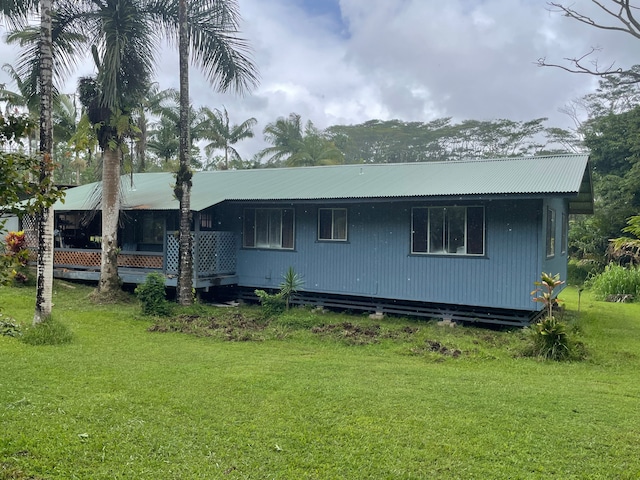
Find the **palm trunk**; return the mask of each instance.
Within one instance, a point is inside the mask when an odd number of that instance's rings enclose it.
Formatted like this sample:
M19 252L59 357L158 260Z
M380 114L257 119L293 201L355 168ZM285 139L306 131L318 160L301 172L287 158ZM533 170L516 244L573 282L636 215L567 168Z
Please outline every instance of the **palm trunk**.
M118 248L117 232L120 204L119 194L120 178L120 160L118 151L108 148L103 153L102 198L102 237L101 270L98 290L102 294L109 294L120 289L117 264Z
M190 305L193 301L193 266L191 228L190 193L191 189L190 150L189 111L189 40L187 6L186 0L179 0L179 50L180 92L180 164L176 180L176 194L180 202L179 258L177 288L177 302L182 305Z
M51 29L52 21L51 12L52 0L40 0L41 17L40 36L40 154L41 154L39 183L42 194L47 195L53 183L52 143L52 77L53 65ZM34 325L41 322L51 315L52 307L53 261L53 237L54 215L53 207L44 207L37 213L38 237L37 270L37 286L35 310L33 320Z

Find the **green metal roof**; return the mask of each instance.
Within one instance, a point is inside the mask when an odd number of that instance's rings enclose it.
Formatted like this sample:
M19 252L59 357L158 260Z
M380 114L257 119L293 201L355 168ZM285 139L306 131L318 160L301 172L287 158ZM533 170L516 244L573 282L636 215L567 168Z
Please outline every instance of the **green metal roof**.
M194 173L191 201L191 210L198 211L227 200L238 201L313 200L394 198L494 196L512 195L541 196L557 194L573 198L575 213L591 213L593 206L593 199L587 154L548 156L398 164L373 164L201 172ZM136 209L165 210L179 208L173 193L174 175L170 173L141 173L122 177L122 209ZM91 208L99 184L90 184L67 190L65 204L56 204L56 210L82 210Z

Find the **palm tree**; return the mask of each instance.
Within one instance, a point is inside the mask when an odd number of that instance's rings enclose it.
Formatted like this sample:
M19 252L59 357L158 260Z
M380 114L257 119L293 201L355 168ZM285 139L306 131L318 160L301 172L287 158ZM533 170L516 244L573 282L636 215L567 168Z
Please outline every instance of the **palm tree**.
M135 111L135 122L137 127L137 131L134 136L135 146L132 150L135 155L138 172L144 172L147 167L146 154L147 146L151 147L152 150L158 146L152 147L148 144L149 136L153 133L148 131L149 125L149 121L148 114L155 115L160 115L169 107L168 102L178 102L178 91L171 89L160 90L155 82L151 87L147 95L143 100L143 104Z
M40 98L40 153L39 194L47 198L51 192L53 181L52 142L53 49L52 44L52 0L26 0L20 1L2 2L2 14L12 25L26 25L28 14L39 7L40 13L40 23L38 47L35 53L38 63ZM53 260L53 208L45 203L36 214L38 230L37 277L36 300L33 321L34 325L41 322L50 316L52 308ZM31 86L36 84L32 81Z
M180 166L176 176L176 186L174 191L180 203L179 261L178 274L178 303L183 304L192 304L192 265L190 193L192 174L190 168L190 142L189 66L190 51L194 52L194 60L203 70L211 85L221 91L232 89L241 92L257 83L256 68L245 54L247 50L246 43L237 37L239 17L235 0L179 0L178 6L180 74Z
M191 179L190 160L189 156L191 143L190 133L189 67L190 35L187 0L179 0L179 83L180 87L179 108L179 166L176 176L175 194L179 201L179 236L178 241L179 251L178 256L177 301L182 305L190 305L192 301L192 285L193 267L191 226L190 193L192 184Z
M53 140L52 105L53 77L52 22L52 0L40 0L40 73L39 77L40 97L40 153L41 157L39 183L41 195L48 196L53 184L53 174L54 166L52 158ZM33 325L40 323L51 315L52 307L54 228L54 211L51 205L44 205L37 214L38 240L36 291L36 299Z
M76 51L85 51L88 44L98 71L94 77L82 79L80 83L81 100L92 123L98 126L98 142L103 152L102 207L102 258L99 291L108 294L120 283L117 274L117 227L119 211L119 186L120 164L125 137L131 132L132 111L141 104L141 99L149 88L155 62L156 47L165 36L174 42L178 36L178 0L57 0L53 26L54 54L56 60L56 72L71 69ZM257 80L254 66L247 55L248 48L245 41L237 37L238 14L235 0L216 0L208 1L188 0L190 46L194 53L193 62L200 66L213 86L221 90L235 89L241 91L255 84ZM18 69L29 70L26 65L33 65L32 58L40 58L32 42L25 51Z
M147 143L147 147L149 151L154 153L162 162L163 167L170 165L171 160L174 160L179 152L179 142L177 124L169 117L163 114L156 123L152 124L152 128L149 132Z
M207 107L203 108L204 125L203 138L212 141L205 146L205 152L208 156L212 154L215 149L222 149L224 152L224 169L228 169L230 157L235 164L242 166L242 160L239 154L233 145L246 138L252 138L254 134L252 129L258 121L253 117L246 120L239 125L236 124L230 125L227 109L223 107L223 111L217 109L211 110Z
M323 133L314 126L311 121L308 121L305 130L304 136L298 150L295 152L284 162L285 166L294 167L303 166L334 165L344 163L344 154L336 147L334 143L326 138Z
M262 150L259 154L259 158L269 157L267 163L277 165L291 156L301 149L302 141L302 132L301 115L292 112L287 119L280 117L274 122L268 124L263 131L264 139L273 145Z
M287 119L280 117L274 122L267 125L264 130L264 138L273 145L264 149L258 154L260 158L268 157L267 162L275 166L285 165L290 167L339 164L344 163L344 155L326 135L314 126L312 122L308 121L303 131L300 114L291 113Z

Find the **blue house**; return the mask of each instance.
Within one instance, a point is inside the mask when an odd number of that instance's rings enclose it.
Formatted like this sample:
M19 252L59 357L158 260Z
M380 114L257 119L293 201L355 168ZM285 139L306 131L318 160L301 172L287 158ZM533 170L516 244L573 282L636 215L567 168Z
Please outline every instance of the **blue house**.
M530 299L530 290L542 272L558 273L566 280L568 216L593 213L593 196L588 156L582 154L424 163L345 165L301 168L203 172L194 173L191 205L194 216L194 287L202 291L227 285L245 293L257 288L277 289L284 273L290 266L305 279L299 301L324 305L499 323L527 323L540 307ZM119 270L123 282L140 283L150 270L165 273L168 285L176 285L178 206L172 191L174 176L169 173L145 173L123 178ZM56 205L55 275L62 278L98 280L100 264L100 215L94 215L99 183L68 189L65 202Z

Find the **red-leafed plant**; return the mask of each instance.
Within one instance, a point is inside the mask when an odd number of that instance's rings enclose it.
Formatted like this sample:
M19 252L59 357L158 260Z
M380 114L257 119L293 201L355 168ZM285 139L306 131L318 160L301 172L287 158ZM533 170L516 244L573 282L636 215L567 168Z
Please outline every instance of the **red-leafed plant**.
M25 284L28 280L28 275L26 267L29 260L29 251L26 246L26 240L24 231L12 231L7 234L5 238L5 250L2 263L3 269L8 271L8 278L14 280L15 282Z

